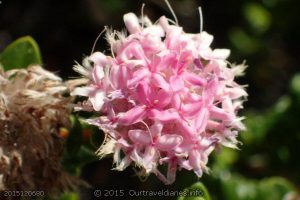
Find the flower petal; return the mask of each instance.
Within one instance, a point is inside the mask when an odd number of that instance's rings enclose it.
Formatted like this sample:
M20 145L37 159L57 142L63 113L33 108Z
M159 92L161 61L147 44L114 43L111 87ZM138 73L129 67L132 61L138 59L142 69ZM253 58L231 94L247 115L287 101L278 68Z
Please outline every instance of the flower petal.
M151 143L151 138L149 134L151 133L148 132L143 130L135 129L137 130L132 130L128 131L128 135L132 142L143 144L147 144Z
M94 64L99 65L102 67L106 67L105 66L107 63L107 58L103 53L99 52L96 52L92 54L89 58L89 61L90 59L93 63L94 61Z
M205 108L202 108L196 117L195 121L194 122L194 127L196 131L197 129L197 132L202 133L206 129L209 117L209 113L207 108L203 107Z
M203 172L201 168L201 155L199 151L197 150L192 150L189 155L189 162L197 176L200 177L202 176Z
M217 59L224 60L228 58L230 54L230 50L228 49L217 49L213 50L211 57L211 59Z
M164 151L170 151L174 149L177 146L181 144L183 140L182 136L173 134L171 135L164 135L158 138L158 139L156 143L157 148Z
M211 44L213 40L213 36L204 31L203 30L200 34L200 40L199 42L200 46L202 49L209 48L209 47Z
M92 104L94 109L96 110L94 111L100 111L104 103L105 95L106 94L102 91L99 91L99 90L95 92L93 96L89 96L91 97L89 99Z
M169 26L168 30L166 31L168 31L166 37L166 41L165 41L168 48L172 49L173 50L178 50L179 52L180 48L180 44L182 44L178 41L180 41L180 37L182 33L183 32L182 27L173 26Z
M180 117L177 111L174 109L163 110L163 111L155 109L151 109L148 113L148 117L153 118L151 119L157 120L163 122L168 122L180 120Z
M210 113L212 118L221 120L226 121L232 121L234 118L234 114L226 112L226 111L218 107L214 106L212 106L210 110Z
M128 88L132 88L136 87L139 83L141 81L147 77L150 73L148 69L146 68L139 68L141 69L137 69L134 73L133 71L132 77L129 81L128 79L127 86Z
M103 67L99 65L95 65L93 69L93 71L92 76L95 83L100 84L102 80L104 77L104 72Z
M118 171L122 171L130 165L132 161L130 157L131 156L125 156L122 160L117 163L116 162L116 167L114 169Z
M158 102L154 105L158 108L161 108L162 109L168 105L170 103L172 95L170 91L166 91L162 89L161 89L153 95L151 97L152 102L156 102L156 101Z
M157 121L156 121L150 128L151 133L153 137L158 136L162 135L161 134L161 132L163 128L163 124L161 122Z
M127 29L130 34L133 34L140 31L141 27L140 28L139 22L137 16L133 13L128 13L123 16L123 18L124 22Z
M118 119L118 123L122 124L123 125L129 125L134 124L142 120L143 120L144 117L146 113L145 110L146 109L144 105L139 105L137 106L136 106L126 112L121 114Z
M130 75L129 70L126 66L122 65L113 65L110 69L110 80L113 85L115 88L124 89L127 87L127 82L129 79Z
M177 92L183 89L185 85L184 86L184 82L181 76L172 76L170 79L170 83L171 87L174 92Z
M157 149L152 146L148 146L147 148L146 146L145 153L143 155L143 161L142 159L143 167L144 167L147 174L151 172L156 168L158 156Z
M94 90L95 92L95 88L90 86L85 86L87 87L78 87L74 89L71 93L72 96L77 96L75 95L82 96L89 96Z
M157 87L164 89L164 90L168 91L170 87L169 83L164 79L162 75L155 73L152 74L152 79L151 79L153 84Z
M141 104L145 104L145 105L149 103L149 94L150 90L149 85L142 82L139 84L138 85L136 89L136 92L137 98Z
M168 166L167 179L171 185L174 181L175 183L177 168L177 162L172 161L170 162L169 162Z
M185 72L184 73L184 80L185 80L191 84L193 85L204 86L206 82L206 80L205 79L200 77L200 76L193 73Z

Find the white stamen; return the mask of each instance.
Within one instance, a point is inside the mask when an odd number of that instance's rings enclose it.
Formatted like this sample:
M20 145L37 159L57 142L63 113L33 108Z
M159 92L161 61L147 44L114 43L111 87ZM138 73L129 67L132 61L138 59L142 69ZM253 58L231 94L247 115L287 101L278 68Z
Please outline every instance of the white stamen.
M173 20L167 18L168 22L170 22L174 24L174 25L178 25L177 22L176 22Z
M93 45L92 49L91 54L93 53L96 45L101 36L107 29L106 25L104 28L97 37Z
M144 11L145 3L142 4L141 13L141 24L142 22L141 26L143 30L144 27Z
M200 34L203 30L203 16L201 7L200 6L198 7L200 18Z
M151 142L153 143L153 137L150 129L148 125L143 121L140 122L143 123L146 127L148 131L151 138Z
M113 58L115 58L114 52L113 49L112 44L110 42L111 53ZM115 38L116 33L115 29L113 33L113 38Z
M176 25L178 25L178 20L176 15L170 4L168 0L165 0L165 2L167 5L171 13L172 14L175 21Z

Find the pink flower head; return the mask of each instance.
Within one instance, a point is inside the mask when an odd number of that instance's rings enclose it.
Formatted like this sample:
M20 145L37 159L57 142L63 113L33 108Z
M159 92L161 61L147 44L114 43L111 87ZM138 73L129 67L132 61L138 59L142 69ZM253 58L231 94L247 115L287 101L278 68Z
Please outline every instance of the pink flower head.
M152 173L167 184L174 183L177 169L193 170L199 178L207 170L208 157L218 144L236 149L238 131L244 129L241 118L237 116L237 112L242 106L242 101L247 95L243 87L237 84L234 80L235 76L241 75L245 67L241 65L235 66L228 64L227 58L231 52L226 49L214 49L209 48L214 37L205 32L195 34L185 33L181 26L169 24L168 19L163 16L154 25L146 16L139 19L133 13L129 13L124 16L124 21L129 35L114 31L107 31L107 39L111 47L112 55L108 56L98 52L94 53L88 58L92 65L83 67L77 66L76 70L88 77L90 81L86 86L77 88L73 91L73 95L87 96L88 100L79 108L91 110L99 113L100 117L87 120L90 124L96 125L107 134L106 141L99 149L97 153L102 157L112 153L116 170L122 170L133 164L141 169L140 174L145 175ZM162 174L158 169L159 165L168 165L168 171L166 175Z

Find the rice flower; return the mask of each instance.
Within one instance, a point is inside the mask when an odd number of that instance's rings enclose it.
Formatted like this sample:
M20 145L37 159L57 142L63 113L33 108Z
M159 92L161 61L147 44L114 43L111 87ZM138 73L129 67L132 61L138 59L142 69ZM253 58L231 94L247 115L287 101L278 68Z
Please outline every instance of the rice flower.
M194 34L184 32L183 28L163 16L155 23L151 22L148 17L143 16L139 19L134 13L124 14L124 20L128 33L108 30L105 35L111 48L111 55L106 55L100 52L96 52L84 60L83 66L75 65L75 70L83 75L89 81L86 85L76 88L71 94L88 97L76 108L97 113L98 117L86 120L91 124L97 126L105 132L106 136L104 143L96 153L101 157L113 154L114 169L122 171L132 163L140 169L139 174L145 176L153 173L166 184L174 183L176 176L176 171L182 169L193 170L198 177L202 176L203 172L208 172L207 164L209 155L218 146L237 148L237 139L238 131L246 129L237 114L247 94L242 86L235 82L235 77L242 75L245 68L245 65L232 65L226 60L231 52L227 49L213 49L209 46L213 40L213 36L204 31ZM167 164L167 173L163 174L159 168Z
M79 180L64 172L60 163L63 150L64 139L58 135L60 127L70 127L70 123L69 116L72 110L71 102L71 98L63 96L67 88L59 77L52 73L43 69L39 66L31 66L27 69L20 69L4 71L0 65L0 191L6 190L15 191L26 191L41 190L48 193L57 192L74 189Z

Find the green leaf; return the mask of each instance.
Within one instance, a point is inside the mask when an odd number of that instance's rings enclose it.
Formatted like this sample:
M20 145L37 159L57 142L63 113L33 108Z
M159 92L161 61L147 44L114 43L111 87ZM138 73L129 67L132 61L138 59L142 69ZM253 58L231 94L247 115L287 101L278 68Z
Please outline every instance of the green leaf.
M271 24L272 17L268 10L266 10L266 8L259 4L255 3L247 3L244 9L244 13L245 17L250 25L251 25L255 32L260 33L260 34L263 33L268 30Z
M214 174L215 173L216 173L227 169L237 161L239 155L237 150L228 148L224 148L219 152L215 152L214 151L213 156L215 160L213 167Z
M68 154L73 155L77 154L83 142L82 130L82 126L77 116L72 115L71 118L72 125L72 129L70 130L70 134L67 139L66 143L66 147Z
M65 154L64 157L63 164L65 168L66 169L71 173L76 175L80 175L82 167L87 164L98 160L98 158L93 151L82 145L77 153L72 155Z
M249 111L246 113L246 117L247 119L245 121L247 129L248 130L242 133L241 136L243 144L248 145L255 144L261 142L265 137L266 136L270 126L269 125L268 114L266 113L260 113L253 111Z
M206 188L203 183L199 182L198 182L187 188L184 191L184 195L181 196L177 199L180 200L211 200L208 190Z
M279 177L274 177L263 179L259 181L252 179L248 179L244 177L237 175L229 176L222 178L222 194L225 200L275 200L284 199L284 196L290 193L294 192L294 187L286 179Z
M300 74L295 74L297 75L294 75L291 81L290 86L291 93L297 95L299 98L300 96Z
M88 163L93 162L98 160L98 158L95 153L95 152L90 149L89 149L84 146L82 146L79 151L77 155L77 158L79 162L79 164L83 166L84 165Z
M223 194L225 200L256 200L257 194L257 190L255 182L251 180L248 180L240 176L232 176L230 175L222 179L222 196Z
M260 47L260 41L256 38L249 35L243 30L239 28L233 28L229 33L229 38L234 47L241 51L242 53L247 54L252 54L258 51Z
M36 42L33 38L29 36L25 36L18 39L6 47L2 53L0 55L0 62L3 66L5 70L7 70L17 68L25 68L29 65L34 64L42 64L42 60L39 48Z
M261 180L259 184L259 194L258 199L266 200L283 199L285 195L289 193L290 192L294 191L294 187L292 186L290 182L289 183L286 179L279 177L272 177L270 178Z

